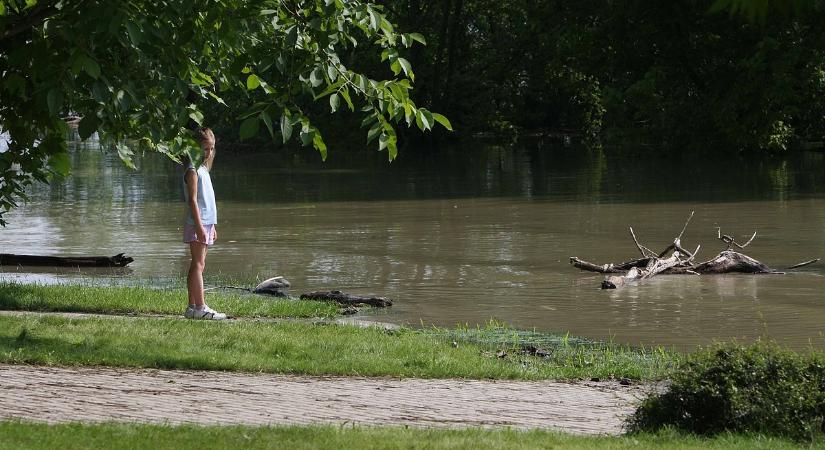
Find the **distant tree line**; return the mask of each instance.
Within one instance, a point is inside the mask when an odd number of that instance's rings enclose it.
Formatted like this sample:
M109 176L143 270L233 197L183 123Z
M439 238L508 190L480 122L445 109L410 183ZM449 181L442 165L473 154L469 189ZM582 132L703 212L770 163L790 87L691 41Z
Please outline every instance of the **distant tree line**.
M603 142L635 140L664 145L723 146L735 150L784 150L801 141L822 141L825 131L825 1L676 0L672 1L638 0L386 0L386 12L404 29L416 30L426 36L429 45L414 47L408 56L418 75L414 88L416 100L450 117L460 137L480 132L568 133Z

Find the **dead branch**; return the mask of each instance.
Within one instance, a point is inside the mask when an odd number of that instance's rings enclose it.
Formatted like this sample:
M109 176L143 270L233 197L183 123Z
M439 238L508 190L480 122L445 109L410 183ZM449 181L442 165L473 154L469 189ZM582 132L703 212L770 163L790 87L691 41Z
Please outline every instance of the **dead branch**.
M656 258L656 254L652 251L639 243L632 227L629 227L630 233L632 237L634 242L642 255L642 257L646 258L651 256Z
M717 238L721 240L727 244L727 250L731 250L734 245L740 249L743 249L749 245L753 241L757 234L756 230L751 237L746 243L741 245L735 242L735 238L731 236L721 234L721 228L717 226L717 231L718 235Z
M796 264L792 266L786 268L785 270L790 270L800 268L817 262L820 261L820 257L815 259Z
M691 212L676 240L681 240L682 237L687 227L694 215L695 211L691 211Z
M699 263L694 261L702 245L691 252L682 247L681 240L695 212L691 212L678 236L658 255L639 242L632 227L628 227L634 243L641 254L641 258L618 264L596 264L570 256L570 264L582 270L609 275L602 282L602 289L612 289L634 281L643 281L659 274L685 274L698 275L736 273L757 274L784 274L753 258L731 248L743 249L753 242L757 234L756 230L744 244L739 244L734 237L721 234L721 228L717 226L717 238L727 244L727 248L710 260ZM787 270L803 267L818 262L819 258L791 266Z
M593 272L602 273L624 273L625 270L616 269L614 264L610 264L598 265L582 260L576 257L570 257L570 264L582 270Z
M587 271L601 273L625 273L633 267L645 267L650 259L651 258L642 258L622 263L598 265L587 261L582 260L576 257L569 257L570 264L582 270Z

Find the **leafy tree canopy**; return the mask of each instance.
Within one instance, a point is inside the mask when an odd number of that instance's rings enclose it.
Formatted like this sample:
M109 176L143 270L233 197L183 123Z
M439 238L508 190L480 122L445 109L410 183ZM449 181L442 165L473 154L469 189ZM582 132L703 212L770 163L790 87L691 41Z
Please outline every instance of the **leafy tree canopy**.
M165 153L174 159L193 144L186 124L203 123L202 109L207 103L224 104L221 95L233 89L248 93L248 108L238 116L241 139L265 132L286 142L294 139L314 148L325 158L328 149L320 132L310 119L307 107L313 102L327 102L331 113L344 108L361 113L369 142L376 140L380 150L386 150L390 161L397 156L396 125L415 125L422 130L430 130L437 122L451 130L448 119L418 106L409 98L415 75L403 52L414 45L425 44L423 35L399 32L387 18L382 6L359 0L133 0L0 0L0 128L8 134L8 150L0 154L0 223L33 180L48 181L52 176L68 174L69 166L65 138L68 126L63 118L69 114L81 117L78 131L83 140L96 133L114 145L123 161L129 164L135 145ZM356 46L371 48L374 56L385 62L387 79L372 79L344 57Z

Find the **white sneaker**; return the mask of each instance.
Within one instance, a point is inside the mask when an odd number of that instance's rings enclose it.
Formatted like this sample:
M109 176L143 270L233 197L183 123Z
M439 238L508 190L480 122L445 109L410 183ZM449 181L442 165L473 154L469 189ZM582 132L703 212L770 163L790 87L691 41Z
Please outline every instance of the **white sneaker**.
M206 305L201 309L191 308L187 307L184 317L199 320L223 320L227 319L226 314L215 311L210 308Z

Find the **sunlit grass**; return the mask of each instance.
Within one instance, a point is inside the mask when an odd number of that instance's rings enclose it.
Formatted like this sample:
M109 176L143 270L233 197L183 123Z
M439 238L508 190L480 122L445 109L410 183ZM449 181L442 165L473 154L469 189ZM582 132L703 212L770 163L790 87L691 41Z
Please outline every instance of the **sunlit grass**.
M453 340L432 330L425 332L408 329L387 331L376 327L365 328L339 325L319 325L307 323L208 322L150 318L68 318L56 316L0 316L0 362L60 365L109 366L217 370L251 372L440 378L501 379L543 379L608 378L659 379L665 377L678 361L677 354L640 351L628 347L586 345L552 349L549 357L536 357L514 351L502 358L490 345Z
M650 347L624 345L611 342L594 341L564 334L515 329L502 322L492 319L483 326L470 327L466 325L453 328L424 328L419 332L450 341L474 344L511 361L530 367L536 363L558 367L564 378L580 378L589 373L601 374L590 376L601 378L664 379L684 357L681 353L660 346Z
M0 423L0 447L19 449L99 449L103 448L132 449L317 449L472 449L728 449L732 450L787 449L798 448L794 443L774 438L725 434L712 438L702 438L668 431L656 434L642 434L630 436L577 436L543 430L520 431L509 429L426 429L391 427L291 426L254 427L242 426L173 426L138 424L84 424L76 423L53 425L8 421Z
M188 304L186 289L156 289L138 286L47 285L23 284L5 282L0 284L0 310L13 310L97 313L108 314L164 314L181 315ZM213 308L234 317L332 317L338 314L339 309L336 305L317 301L287 300L229 291L221 291L207 294L206 301Z

